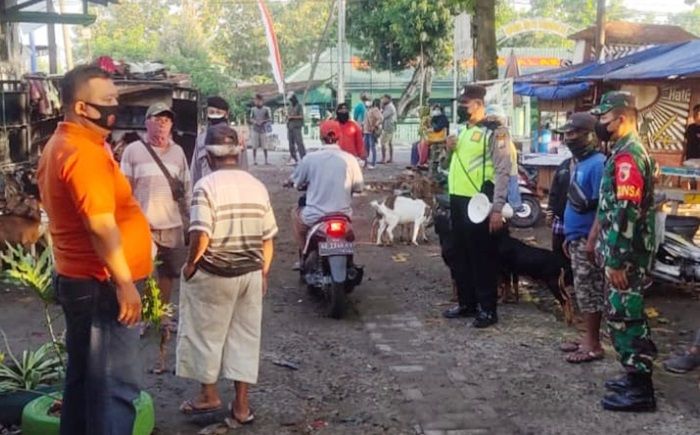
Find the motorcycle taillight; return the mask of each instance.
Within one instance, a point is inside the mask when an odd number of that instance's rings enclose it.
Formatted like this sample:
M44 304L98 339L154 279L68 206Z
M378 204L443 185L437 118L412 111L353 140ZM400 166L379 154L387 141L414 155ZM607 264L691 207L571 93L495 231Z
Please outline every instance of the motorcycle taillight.
M338 238L343 237L346 233L346 222L341 220L333 220L327 222L326 229L326 234L331 237Z

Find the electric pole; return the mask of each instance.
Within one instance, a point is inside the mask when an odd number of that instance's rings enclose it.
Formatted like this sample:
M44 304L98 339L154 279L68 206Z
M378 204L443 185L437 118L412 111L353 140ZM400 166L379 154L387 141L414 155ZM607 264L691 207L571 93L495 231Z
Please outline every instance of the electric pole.
M596 61L600 61L603 54L603 50L605 45L605 26L606 0L597 0L597 11L596 28L595 49L595 53Z
M337 104L343 103L345 100L344 77L344 53L346 10L346 0L338 0L338 74L337 97Z

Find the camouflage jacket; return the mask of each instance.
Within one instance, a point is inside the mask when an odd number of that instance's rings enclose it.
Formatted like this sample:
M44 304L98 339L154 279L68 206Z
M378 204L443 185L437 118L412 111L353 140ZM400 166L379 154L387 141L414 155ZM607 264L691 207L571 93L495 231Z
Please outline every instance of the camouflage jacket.
M606 266L613 269L621 269L627 265L648 269L651 264L654 247L655 228L654 197L654 162L647 153L636 133L631 133L617 141L613 148L612 153L606 163L600 189L598 219L601 225L601 236L598 247Z

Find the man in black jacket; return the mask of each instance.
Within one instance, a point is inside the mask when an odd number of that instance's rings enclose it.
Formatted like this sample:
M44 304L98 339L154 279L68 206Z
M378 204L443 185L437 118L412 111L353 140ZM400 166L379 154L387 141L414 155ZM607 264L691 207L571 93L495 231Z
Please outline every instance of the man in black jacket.
M572 276L570 260L564 255L563 246L565 239L563 222L571 173L572 159L570 158L562 162L555 172L550 188L548 203L547 216L547 223L552 226L552 250L555 254L564 259L566 263L565 278L565 282L571 282Z

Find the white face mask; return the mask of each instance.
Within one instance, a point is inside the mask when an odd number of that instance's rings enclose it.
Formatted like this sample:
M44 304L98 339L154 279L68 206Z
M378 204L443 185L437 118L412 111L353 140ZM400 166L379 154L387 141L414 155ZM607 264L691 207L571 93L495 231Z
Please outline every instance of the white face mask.
M371 102L369 101L365 101L364 103L366 107L369 107L367 108L371 107Z
M431 112L431 115L434 116L438 116L442 113L438 110L435 110Z

